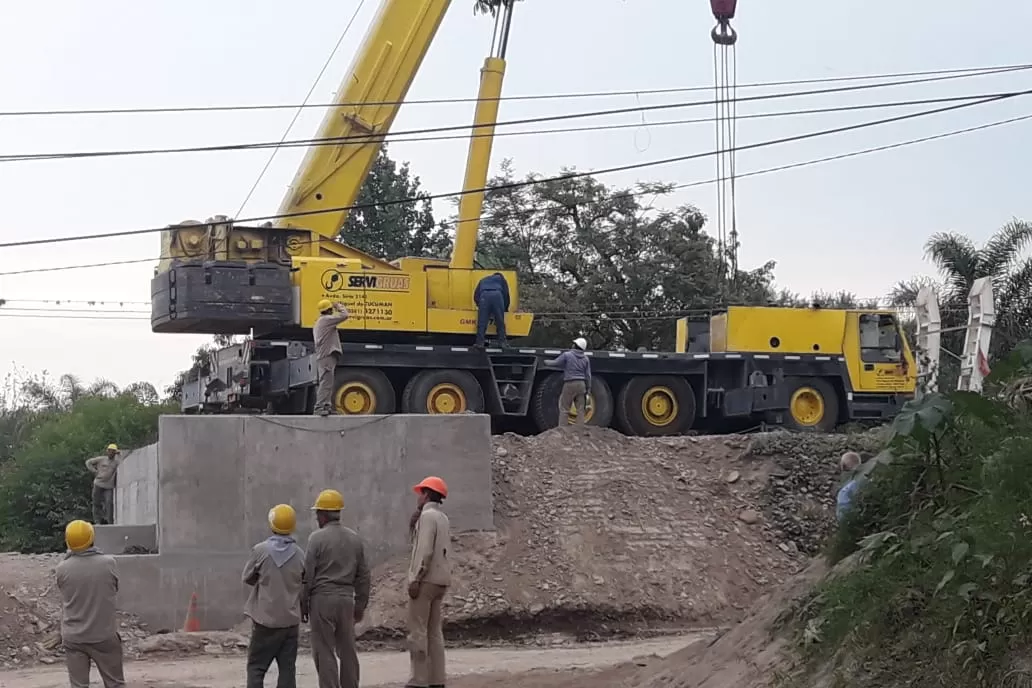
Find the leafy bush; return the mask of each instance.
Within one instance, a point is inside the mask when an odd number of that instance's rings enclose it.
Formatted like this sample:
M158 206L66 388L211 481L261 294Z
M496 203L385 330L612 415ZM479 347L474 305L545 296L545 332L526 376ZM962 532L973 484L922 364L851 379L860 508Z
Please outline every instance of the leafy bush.
M63 547L63 528L67 521L77 518L91 519L91 491L92 477L84 465L85 460L102 453L107 444L115 442L125 449L143 446L156 440L159 416L172 410L165 406L144 403L134 394L126 393L111 397L85 397L75 402L67 412L52 414L35 427L0 472L0 549L14 549L25 552L60 551Z
M826 581L803 613L805 650L812 660L835 661L841 686L999 686L1015 678L1014 660L1032 645L1032 465L1032 419L1022 406L1009 403L1002 391L1013 387L1009 381L996 379L987 387L992 399L968 393L934 394L909 403L893 423L890 445L872 461L855 509L839 528L827 552L834 561L855 553L847 572ZM1011 361L998 369L1008 375L1027 371L1027 366ZM1016 357L1032 353L1028 348L1015 352Z

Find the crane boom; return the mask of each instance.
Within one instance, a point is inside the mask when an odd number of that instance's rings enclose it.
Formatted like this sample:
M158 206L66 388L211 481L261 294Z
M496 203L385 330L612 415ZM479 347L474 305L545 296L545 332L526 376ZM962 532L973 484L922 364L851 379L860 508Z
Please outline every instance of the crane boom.
M307 214L296 217L284 217L276 225L283 228L302 228L329 239L336 238L349 213L339 209L353 205L447 11L452 0L384 0L337 93L335 102L340 106L328 109L316 136L318 140L335 140L334 145L311 145L279 209L278 215Z

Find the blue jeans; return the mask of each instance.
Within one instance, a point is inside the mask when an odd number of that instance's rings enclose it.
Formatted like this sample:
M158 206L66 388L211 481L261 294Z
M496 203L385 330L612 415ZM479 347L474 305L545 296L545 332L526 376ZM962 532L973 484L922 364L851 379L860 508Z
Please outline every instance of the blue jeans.
M497 331L499 343L504 345L506 341L505 321L504 319L505 311L503 293L497 290L481 291L478 307L478 316L476 338L476 343L482 346L485 342L487 328L490 320L494 320Z

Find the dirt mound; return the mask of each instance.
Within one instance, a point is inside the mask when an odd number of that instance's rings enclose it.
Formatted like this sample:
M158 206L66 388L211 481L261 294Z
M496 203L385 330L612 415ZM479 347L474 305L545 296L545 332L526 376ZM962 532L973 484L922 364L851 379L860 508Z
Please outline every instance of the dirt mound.
M838 476L837 459L846 448L862 449L867 441L846 436L807 436L784 433L755 436L629 438L606 428L557 429L534 437L507 435L495 438L494 491L496 533L457 534L453 547L454 585L445 603L450 638L509 638L538 631L570 631L588 639L688 625L723 625L736 622L755 599L801 568L814 545L807 532L825 532L833 521L833 498ZM365 627L369 636L398 634L404 627L406 558L400 557L375 570L373 599Z
M0 665L9 668L40 662L47 664L55 663L63 653L60 640L61 597L56 585L54 569L62 558L61 554L24 555L3 552L0 556ZM124 640L127 657L136 656L139 641L149 634L132 616L120 614L120 634Z

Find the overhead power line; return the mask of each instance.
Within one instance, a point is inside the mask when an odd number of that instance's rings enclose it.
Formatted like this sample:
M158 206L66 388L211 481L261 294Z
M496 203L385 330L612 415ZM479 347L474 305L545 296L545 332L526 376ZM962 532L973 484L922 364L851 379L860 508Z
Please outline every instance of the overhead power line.
M1025 115L990 122L931 135L873 147L776 166L739 174L737 178L753 177L826 163L910 146L990 129L1006 125L1032 120L1032 115ZM0 272L0 276L11 276L125 265L152 262L173 256L160 256L143 258L28 269ZM715 178L671 185L669 191L696 187L716 183ZM643 195L653 195L655 191L648 190L637 192L628 191L616 196L620 197L635 197ZM528 208L528 213L532 214L554 210L557 206ZM485 214L475 218L479 221L492 220L493 216ZM440 223L446 226L457 225L457 219Z
M717 155L721 151L709 151L656 160L616 166L591 171L573 172L541 179L530 179L448 193L433 194L323 209L253 217L235 220L239 224L303 217L332 212L336 213L450 198L467 194L515 189L540 184L656 167ZM996 95L979 100L876 120L826 129L738 146L737 151L753 150L798 141L806 140L944 113L1000 101L1032 93L1032 89ZM7 248L140 235L166 231L168 226L132 230L24 240L0 243L0 248Z
M537 136L639 129L646 125L647 129L695 124L712 123L718 119L713 116L671 120L651 121L644 125L640 122L563 127L517 131L488 132L434 136L414 136L410 138L399 138L405 133L391 134L384 136L354 136L343 142L333 139L309 139L297 142L284 142L273 148L274 152L284 148L331 145L366 145L372 142L405 143L419 143L455 140L467 140L483 137ZM880 102L850 105L775 111L737 115L738 120L791 117L905 107L981 99L991 94L970 95ZM9 160L0 155L0 162L16 162L22 159L14 156ZM59 157L39 157L31 160L62 159ZM190 149L181 149L177 152L190 152Z
M355 21L366 1L360 0L349 20L317 75L300 106L299 105L280 139L281 144L286 140L301 114L311 98L318 84L321 80ZM240 215L258 187L271 165L281 147L276 147L269 156L235 215Z
M8 154L0 156L0 162L14 162L171 154L241 151L358 143L364 144L389 140L391 136L421 135L457 131L474 131L481 129L542 123L666 110L713 106L717 100L704 100L608 109L532 117L486 124L466 124L414 129L376 135L365 134L346 136L204 146L65 152ZM734 98L734 104L772 100L861 91L975 76L979 74L963 74L869 84L767 94ZM977 99L991 94L965 96Z
M477 97L450 97L446 98L409 99L402 101L347 102L335 103L306 103L183 106L14 110L0 111L0 117L25 117L186 113L196 112L251 111L290 109L320 109L356 106L422 105L477 103ZM979 67L925 70L784 80L738 84L738 89L750 89L815 84L945 75L987 75L1032 69L1032 63ZM584 99L652 95L668 95L712 91L712 85L704 86L651 88L543 94L510 95L481 99L487 101L523 101Z

